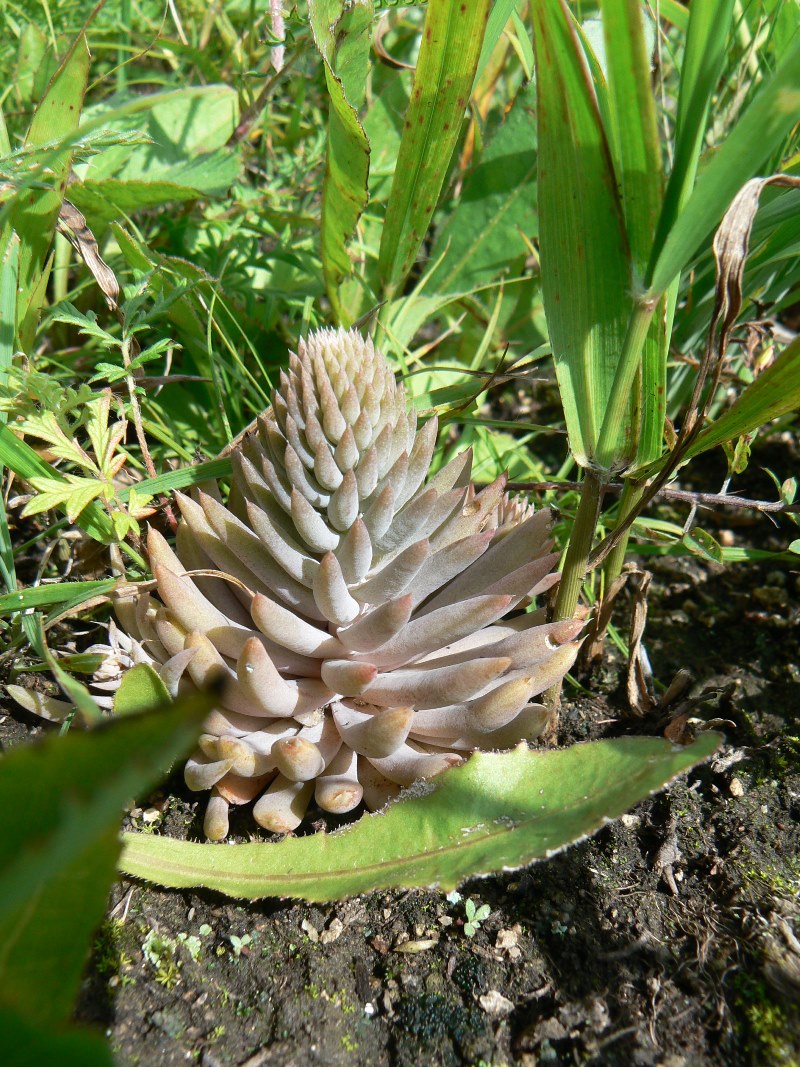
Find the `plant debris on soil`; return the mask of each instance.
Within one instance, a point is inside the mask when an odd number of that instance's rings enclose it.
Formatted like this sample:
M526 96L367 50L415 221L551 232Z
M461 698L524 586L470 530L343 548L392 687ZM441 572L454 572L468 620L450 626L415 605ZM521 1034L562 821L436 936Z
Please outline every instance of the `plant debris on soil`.
M207 892L170 892L122 880L112 895L107 919L97 934L77 1015L107 1030L119 1065L276 1065L561 1064L711 1065L800 1063L800 813L797 574L768 564L727 569L669 557L656 560L646 641L656 677L667 682L678 669L689 668L707 699L692 709L694 717L728 719L727 743L717 756L594 837L529 870L470 882L448 897L434 891L376 893L324 907L271 901L239 905ZM647 721L624 719L623 659L610 655L585 683L592 696L566 694L559 743L651 728ZM128 813L127 824L142 831L197 836L196 798L175 779ZM40 728L24 713L9 708L0 725L7 746ZM467 901L482 910L483 919L468 927Z

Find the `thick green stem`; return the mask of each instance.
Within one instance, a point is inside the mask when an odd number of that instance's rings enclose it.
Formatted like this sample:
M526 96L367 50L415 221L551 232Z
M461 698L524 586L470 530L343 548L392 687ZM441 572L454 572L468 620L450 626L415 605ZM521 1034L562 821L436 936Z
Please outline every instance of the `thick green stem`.
M627 545L630 534L630 529L624 533L618 544L611 551L604 564L605 588L607 591L621 572L624 563ZM629 481L625 482L623 491L620 501L618 524L622 524L629 515L638 505L644 493L644 484Z
M583 483L580 503L575 519L565 557L554 613L554 620L570 619L574 616L583 582L596 528L603 483L595 473L587 470Z
M658 303L657 299L644 298L634 305L620 356L617 365L595 451L594 462L598 468L608 470L619 467L621 460L630 461L633 457L629 455L622 455L620 429L625 423L630 405L630 398L637 371L641 367L642 351L649 327ZM632 443L628 442L625 452L629 451Z
M574 616L583 582L596 528L602 493L603 483L595 473L587 471L583 481L581 498L566 553L553 617L554 621L570 619ZM546 704L554 713L546 735L554 739L562 685L559 681L547 691L544 698Z

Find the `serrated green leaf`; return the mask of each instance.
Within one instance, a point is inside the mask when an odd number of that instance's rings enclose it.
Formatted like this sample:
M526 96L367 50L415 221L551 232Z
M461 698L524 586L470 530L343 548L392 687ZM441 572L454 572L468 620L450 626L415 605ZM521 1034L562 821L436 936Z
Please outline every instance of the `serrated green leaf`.
M48 738L39 743L16 748L0 762L0 804L12 812L0 840L0 1001L38 1023L51 1024L69 1019L91 935L103 915L119 849L117 832L120 812L126 801L157 783L172 761L189 749L213 703L213 696L196 694L154 714L130 717L86 732Z
M372 0L360 0L348 5L341 0L309 0L309 16L315 43L323 59L330 103L327 154L321 214L321 251L326 288L337 319L344 325L351 325L339 299L339 285L351 272L352 266L347 249L359 219L368 201L369 143L358 113L363 104L369 58L373 12Z
M721 742L718 735L703 734L690 748L679 748L662 739L630 738L579 744L561 750L531 751L524 746L505 754L475 754L463 765L417 786L414 794L337 832L285 840L277 844L245 844L222 848L147 835L125 834L121 868L124 873L175 888L203 886L237 897L289 896L320 902L384 888L433 886L449 890L469 876L516 868L545 857L592 833L679 774L711 755Z
M56 469L43 461L31 447L21 440L4 424L0 424L0 464L7 466L19 477L27 481L33 478L51 478L57 481L62 477ZM105 543L110 543L115 539L110 517L95 503L91 503L79 517L79 525L96 540Z
M558 0L534 0L532 7L538 90L539 214L544 305L573 457L584 467L592 463L632 309L631 263L614 167L592 85L566 4ZM607 450L617 465L635 454L637 404L628 392L625 416L614 422L614 438Z
M74 522L87 506L105 491L106 486L102 481L92 478L79 478L70 476L66 481L49 477L45 478L30 478L30 483L38 492L24 507L22 513L23 517L29 517L49 510L64 509L69 522Z
M426 234L443 186L459 136L472 87L484 37L490 0L473 0L468 5L461 0L429 0L409 106L406 115L381 241L378 269L385 289L390 294L396 293L411 269Z

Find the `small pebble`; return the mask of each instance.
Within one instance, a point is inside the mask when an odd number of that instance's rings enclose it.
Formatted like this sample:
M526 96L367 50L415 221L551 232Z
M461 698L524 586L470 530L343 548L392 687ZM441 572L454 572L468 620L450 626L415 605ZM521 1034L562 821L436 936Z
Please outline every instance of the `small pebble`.
M730 781L729 790L730 794L735 797L742 797L745 792L744 786L740 779L735 777Z
M341 935L344 929L343 923L337 918L333 918L329 924L326 930L324 930L320 936L320 940L323 944L327 944L336 941Z
M495 1017L502 1017L510 1014L514 1009L514 1004L497 990L491 990L486 994L482 995L478 998L481 1008L489 1015Z

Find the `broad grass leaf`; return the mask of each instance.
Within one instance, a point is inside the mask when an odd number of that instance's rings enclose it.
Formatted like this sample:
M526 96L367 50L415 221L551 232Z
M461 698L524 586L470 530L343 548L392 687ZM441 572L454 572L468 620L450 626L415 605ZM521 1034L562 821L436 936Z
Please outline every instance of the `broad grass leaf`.
M520 90L504 122L467 177L456 207L438 234L431 250L430 262L441 260L429 276L426 287L429 292L462 292L499 278L521 264L529 254L523 237L533 239L539 234L536 202L535 87L531 83Z
M567 6L560 0L536 0L532 3L538 94L538 195L544 304L572 453L579 465L591 466L632 307L631 262L614 165L593 88ZM614 439L609 450L617 466L634 457L637 405L630 401L626 415L614 428Z
M445 181L459 136L474 80L489 13L489 0L473 0L468 5L461 0L429 0L410 101L406 116L381 242L378 269L385 290L390 294L396 293L411 270L427 231Z
M120 812L127 800L156 784L174 759L188 751L214 701L211 695L196 694L150 715L134 716L82 733L75 732L14 749L0 763L0 802L14 817L7 820L0 846L0 1001L38 1023L50 1025L69 1019L92 933L103 915L119 851L118 826Z
M343 325L350 325L339 296L339 285L353 270L347 248L368 200L370 146L359 117L359 110L363 104L369 60L373 7L371 0L359 0L350 6L339 0L309 0L309 15L315 42L324 62L326 83L330 100L327 153L322 198L321 221L321 252L326 289L337 319Z
M551 855L594 831L714 752L720 742L719 735L703 734L693 745L681 749L661 739L626 738L573 745L562 750L532 751L523 746L504 754L474 754L466 764L420 784L381 813L366 816L353 825L333 833L287 839L277 844L253 843L222 848L149 835L125 834L121 868L124 873L174 888L206 887L237 897L253 899L275 896L324 901L386 888L435 886L448 891L469 876L516 868Z

